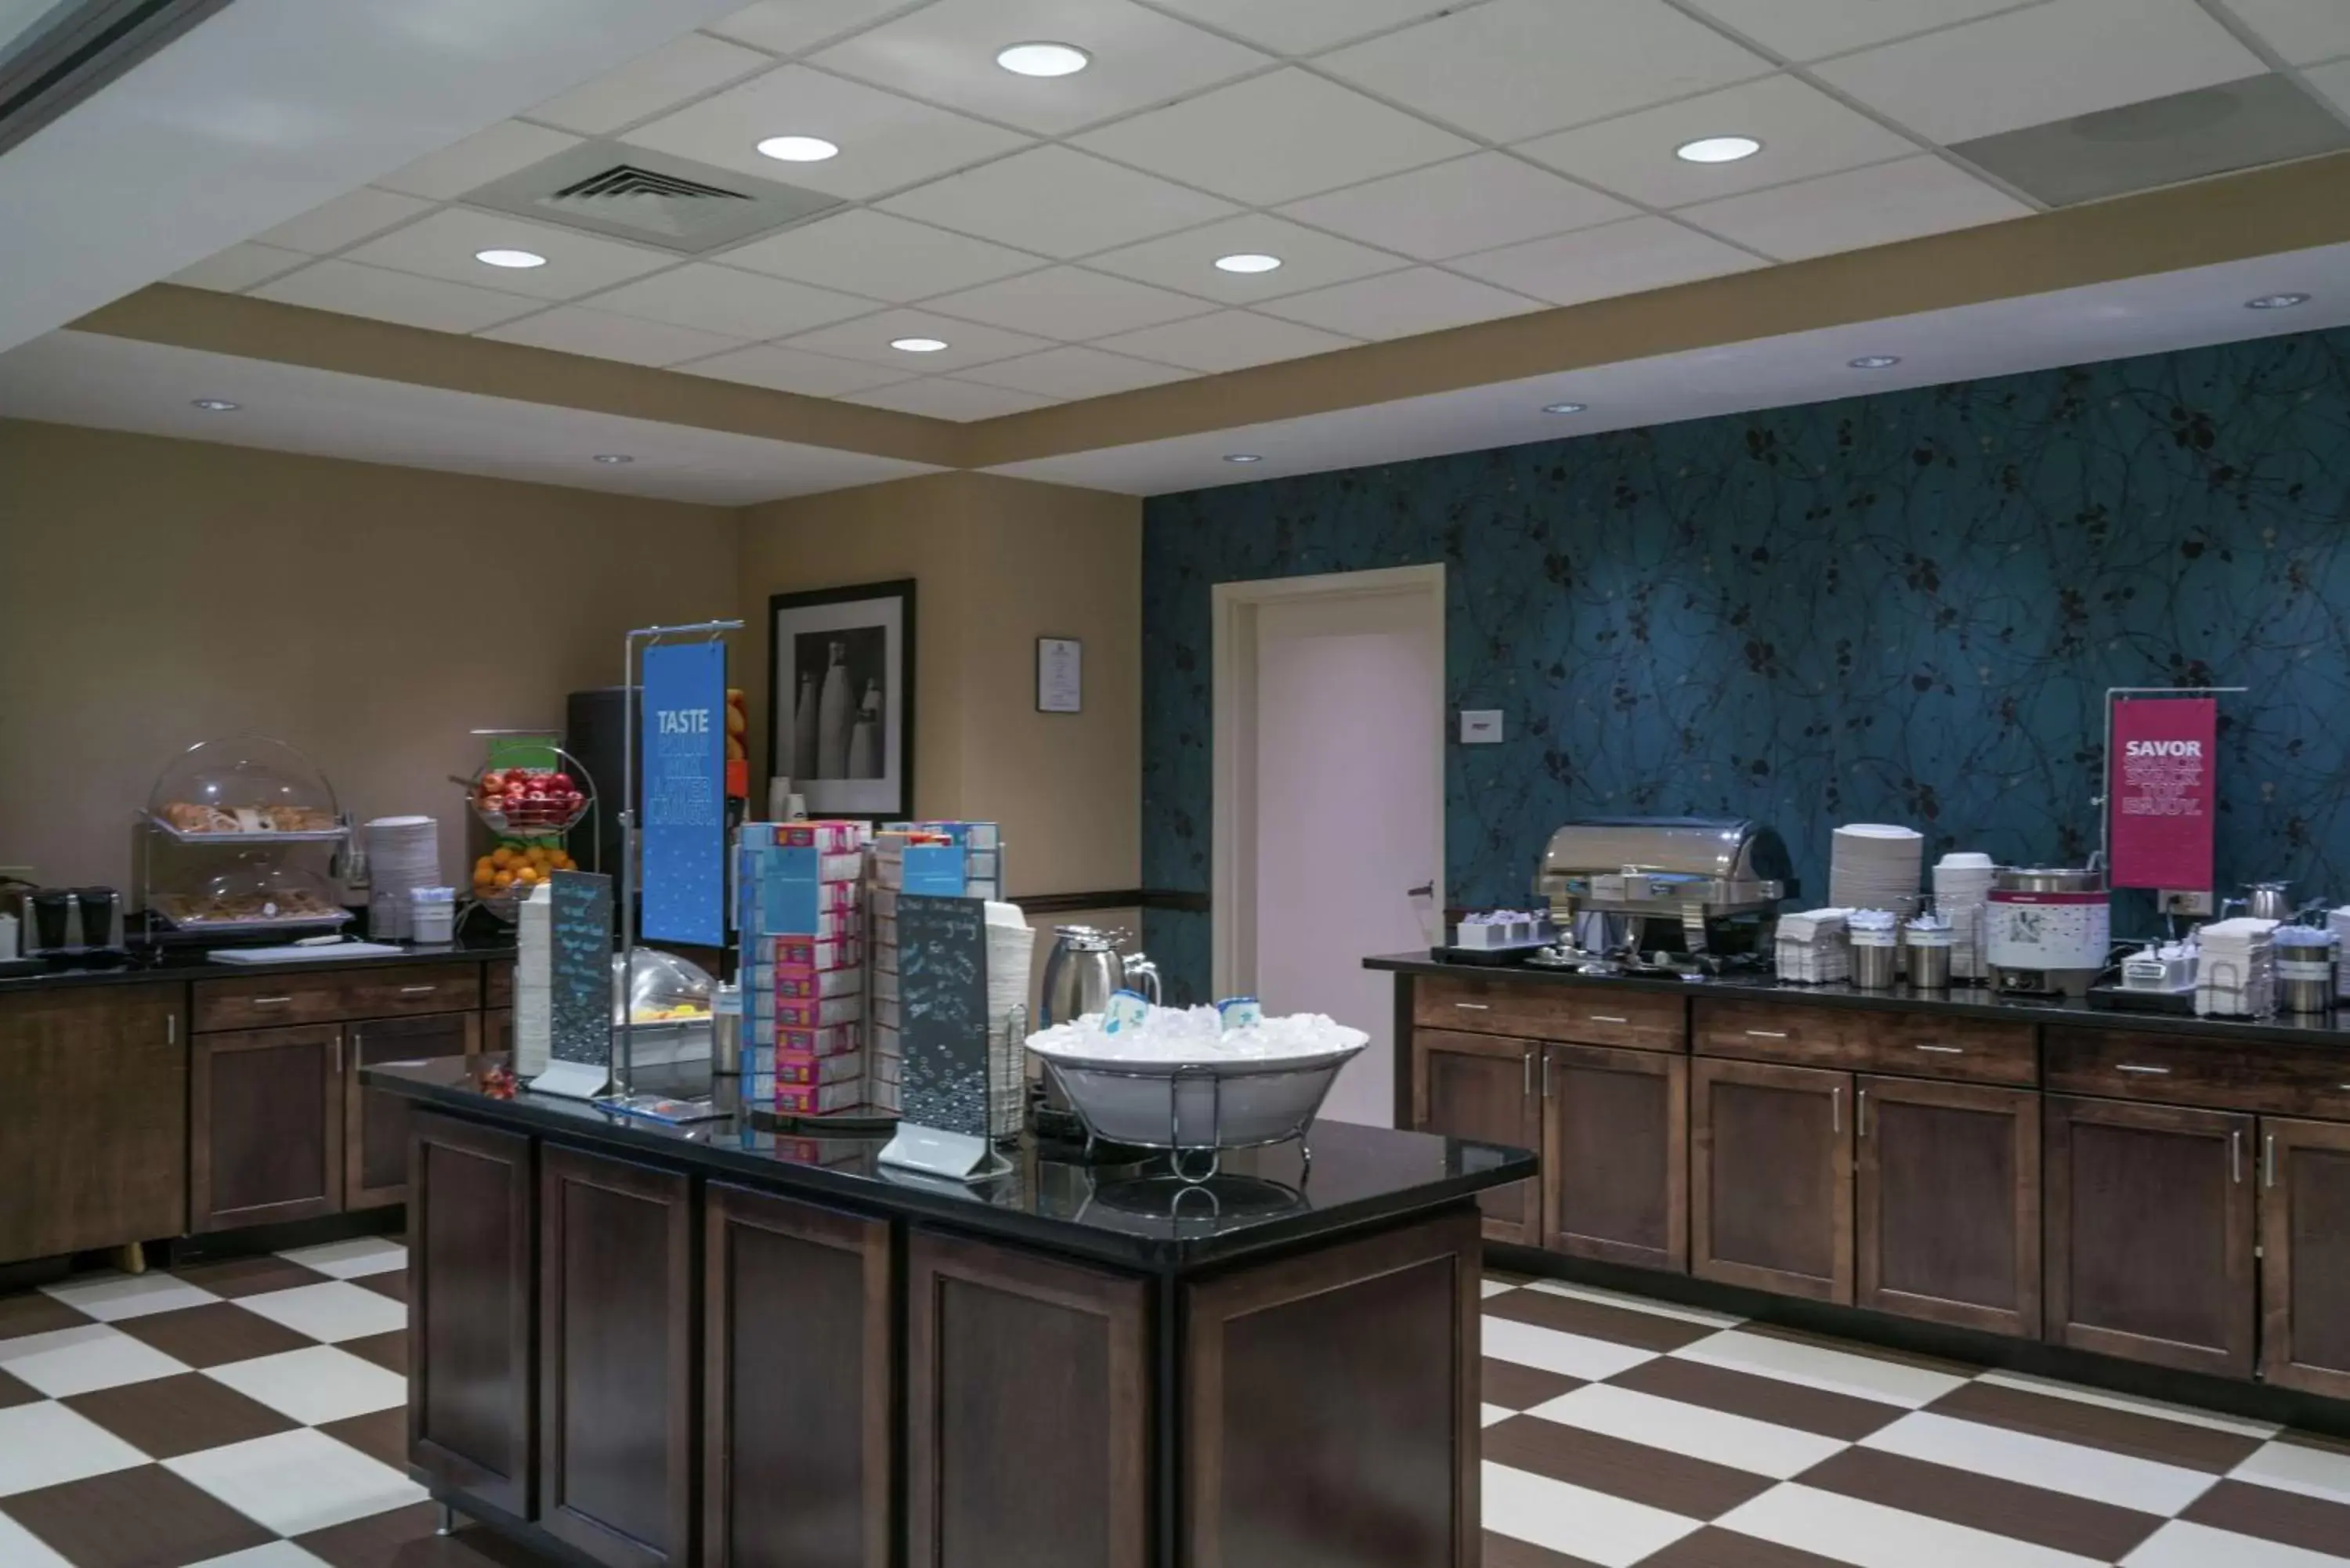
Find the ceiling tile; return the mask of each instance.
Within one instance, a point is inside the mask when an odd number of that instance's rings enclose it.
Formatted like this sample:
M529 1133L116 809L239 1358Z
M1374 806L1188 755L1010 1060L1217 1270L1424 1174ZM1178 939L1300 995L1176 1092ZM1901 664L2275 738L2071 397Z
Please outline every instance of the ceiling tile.
M628 132L629 142L830 194L854 199L868 198L996 156L1027 143L1024 136L885 91L796 65L782 67ZM819 162L788 163L768 159L754 151L763 139L786 134L816 136L838 145L839 155Z
M581 138L516 120L505 120L373 181L373 184L408 194L436 200L451 200L493 181L510 175L579 143Z
M2026 215L2033 209L1929 154L1683 208L1679 216L1734 241L1783 260L1834 254Z
M858 209L803 224L724 254L725 265L903 304L1044 265L1043 258L868 209Z
M1274 297L1404 267L1408 264L1401 258L1268 214L1249 213L1088 258L1087 265L1212 298L1239 303ZM1213 266L1219 257L1242 254L1270 254L1283 262L1279 268L1263 273L1230 273Z
M180 285L224 292L239 292L296 267L310 259L302 254L256 243L249 242L229 247L171 276L167 281Z
M1643 216L1616 223L1508 247L1458 260L1450 265L1459 270L1562 306L1648 291L1765 265L1752 254L1663 217Z
M1172 11L1280 53L1299 56L1318 52L1374 32L1420 19L1449 8L1459 0L1159 0L1160 9Z
M965 379L1055 399L1073 399L1103 396L1191 378L1191 371L1073 345L989 365L967 372Z
M675 368L687 373L812 396L831 397L868 390L910 378L902 373L872 365L768 345L756 345Z
M2020 0L1689 0L1692 7L1761 45L1796 61L1810 61L2013 8Z
M962 421L990 418L1052 405L1054 399L942 377L933 377L910 381L879 390L854 395L843 400L930 417Z
M1365 279L1265 303L1259 310L1330 331L1372 339L1396 338L1540 309L1538 302L1436 269L1423 267Z
M1474 151L1472 143L1295 67L1212 91L1081 136L1078 146L1253 205L1278 202Z
M2224 7L2255 30L2266 43L2289 63L2303 64L2329 60L2350 54L2350 6L2340 0L2221 0Z
M1226 310L1209 316L1104 339L1096 346L1208 373L1217 373L1354 347L1358 340L1243 310Z
M1064 147L1045 145L908 192L881 203L889 212L1063 258L1075 257L1228 215L1232 204Z
M1814 67L1818 78L1938 142L1947 143L2076 116L2261 73L2264 64L2192 0L2050 0L2047 4L1840 58Z
M922 0L763 0L721 21L706 24L702 30L778 54L797 54L911 8Z
M754 341L784 336L869 312L876 307L870 300L708 263L692 263L622 286L593 298L596 308Z
M2350 114L2350 60L2306 71L2303 76L2311 87L2328 99L2346 114Z
M533 119L587 135L605 135L774 64L771 56L699 34L688 33L661 47L543 102L525 112Z
M1783 74L1523 143L1517 152L1649 205L1669 208L1899 157L1918 151L1914 142L1797 78ZM1762 151L1735 162L1710 164L1690 162L1675 156L1675 149L1700 137L1742 134L1762 141Z
M363 317L444 332L473 332L542 307L543 302L464 285L358 265L344 259L322 260L250 291L253 296L291 305Z
M922 310L897 308L796 336L788 342L790 347L862 361L915 374L931 375L1052 348L1052 341ZM894 339L915 337L935 337L949 343L947 349L914 354L889 347Z
M255 236L262 243L311 254L321 254L336 251L432 210L433 203L424 199L363 186Z
M587 306L565 306L481 332L485 338L645 366L664 366L723 352L740 346L740 339L660 322L644 320Z
M858 35L813 57L813 63L933 102L1050 136L1109 118L1174 99L1274 63L1266 55L1124 0L938 0L915 13ZM1073 76L1046 79L1022 77L994 66L993 56L1003 45L1026 39L1050 39L1083 47L1093 57L1089 67Z
M1326 56L1320 64L1334 74L1415 110L1496 140L1513 140L1768 73L1772 63L1660 0L1492 0Z
M929 301L930 307L962 318L1076 343L1203 314L1214 308L1209 302L1074 266L1058 266L996 282Z
M1291 203L1284 211L1302 220L1425 260L1437 260L1628 216L1633 207L1501 152L1482 153Z
M673 265L676 257L499 213L448 207L397 231L359 245L347 254L348 259L384 267L546 299L571 299ZM546 256L548 265L533 268L494 268L475 259L477 252L493 248L521 248Z

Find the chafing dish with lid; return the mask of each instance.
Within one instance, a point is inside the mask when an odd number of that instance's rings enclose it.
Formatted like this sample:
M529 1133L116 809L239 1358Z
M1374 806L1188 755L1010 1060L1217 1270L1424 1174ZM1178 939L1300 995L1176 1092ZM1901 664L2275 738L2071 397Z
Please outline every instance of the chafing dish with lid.
M1534 886L1565 928L1578 916L1607 916L1606 950L1685 952L1692 955L1768 954L1780 901L1799 891L1784 844L1775 830L1748 819L1622 816L1579 819L1562 825L1551 836Z

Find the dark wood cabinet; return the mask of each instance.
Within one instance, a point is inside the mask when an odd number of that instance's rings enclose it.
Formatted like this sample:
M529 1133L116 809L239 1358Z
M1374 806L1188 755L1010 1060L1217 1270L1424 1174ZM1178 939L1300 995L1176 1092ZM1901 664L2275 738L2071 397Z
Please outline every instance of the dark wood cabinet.
M199 1232L317 1217L338 1211L342 1193L345 1079L342 1028L338 1023L195 1034L188 1053L190 1231Z
M1550 1044L1539 1069L1544 1245L1555 1251L1637 1266L1686 1272L1689 1264L1688 1210L1689 1058L1646 1050Z
M552 1147L541 1150L539 1207L539 1427L536 1490L540 1525L566 1544L609 1568L664 1568L694 1561L694 1231L690 1179L685 1174ZM791 1325L777 1323L772 1332L788 1335Z
M1855 1298L1852 1075L1766 1063L1698 1058L1690 1072L1692 1272L1727 1283L1847 1304Z
M2262 1297L2263 1301L2261 1376L2270 1382L2339 1399L2350 1399L2350 1125L2267 1118L2261 1123Z
M1856 1080L1854 1106L1856 1159L1856 1305L1993 1333L2037 1338L2041 1328L2041 1127L2036 1091L1866 1075Z
M705 1568L889 1568L895 1400L894 1282L889 1223L713 1181L704 1192L702 1558Z
M481 1050L486 1054L511 1055L514 1049L514 1013L511 1008L487 1009L482 1015Z
M2050 1095L2043 1102L2047 1338L2076 1348L2202 1372L2248 1377L2253 1370L2255 1342L2255 1124L2251 1116Z
M358 1077L360 1068L382 1063L473 1054L479 1049L480 1015L470 1012L352 1023L345 1026L344 1149L343 1205L348 1210L400 1203L408 1199L409 1113L405 1100L364 1087Z
M1530 1149L1539 1147L1543 1135L1536 1080L1542 1046L1530 1041L1421 1027L1412 1032L1413 1127L1454 1137ZM1529 1246L1540 1245L1544 1228L1539 1184L1528 1180L1487 1192L1481 1197L1487 1239Z
M1147 1459L1151 1420L1146 1366L1148 1348L1145 1283L983 1243L917 1231L907 1239L907 1568L1140 1568L1150 1560Z
M534 1214L536 1199L531 1141L523 1136L428 1113L414 1116L410 1145L413 1188L409 1202L411 1386L408 1408L410 1462L443 1488L474 1497L519 1518L531 1518L535 1428Z
M182 985L157 983L37 992L0 998L0 1261L24 1260L179 1235L187 1226L188 1070Z

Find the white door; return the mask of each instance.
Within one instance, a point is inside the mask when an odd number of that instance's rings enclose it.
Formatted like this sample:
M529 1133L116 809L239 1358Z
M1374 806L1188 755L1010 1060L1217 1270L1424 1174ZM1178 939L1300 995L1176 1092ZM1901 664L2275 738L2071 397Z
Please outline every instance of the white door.
M1442 607L1440 577L1401 592L1334 591L1271 599L1254 606L1253 770L1225 776L1255 797L1240 809L1253 817L1254 874L1247 951L1232 955L1253 971L1250 988L1272 1012L1319 1012L1370 1033L1371 1043L1335 1085L1324 1114L1346 1120L1394 1126L1393 976L1362 968L1365 956L1424 948L1427 940L1410 890L1441 879Z

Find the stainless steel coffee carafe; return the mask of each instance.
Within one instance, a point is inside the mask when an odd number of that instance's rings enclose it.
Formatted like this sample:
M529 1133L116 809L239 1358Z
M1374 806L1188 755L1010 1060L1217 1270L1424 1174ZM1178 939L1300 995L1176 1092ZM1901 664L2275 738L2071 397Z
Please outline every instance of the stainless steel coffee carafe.
M1056 940L1045 961L1040 994L1038 1028L1074 1022L1084 1014L1105 1012L1111 996L1121 988L1140 992L1155 1005L1162 999L1158 968L1140 953L1122 953L1118 950L1124 934L1087 926L1056 927ZM1045 1106L1056 1112L1072 1109L1055 1075L1045 1072Z

